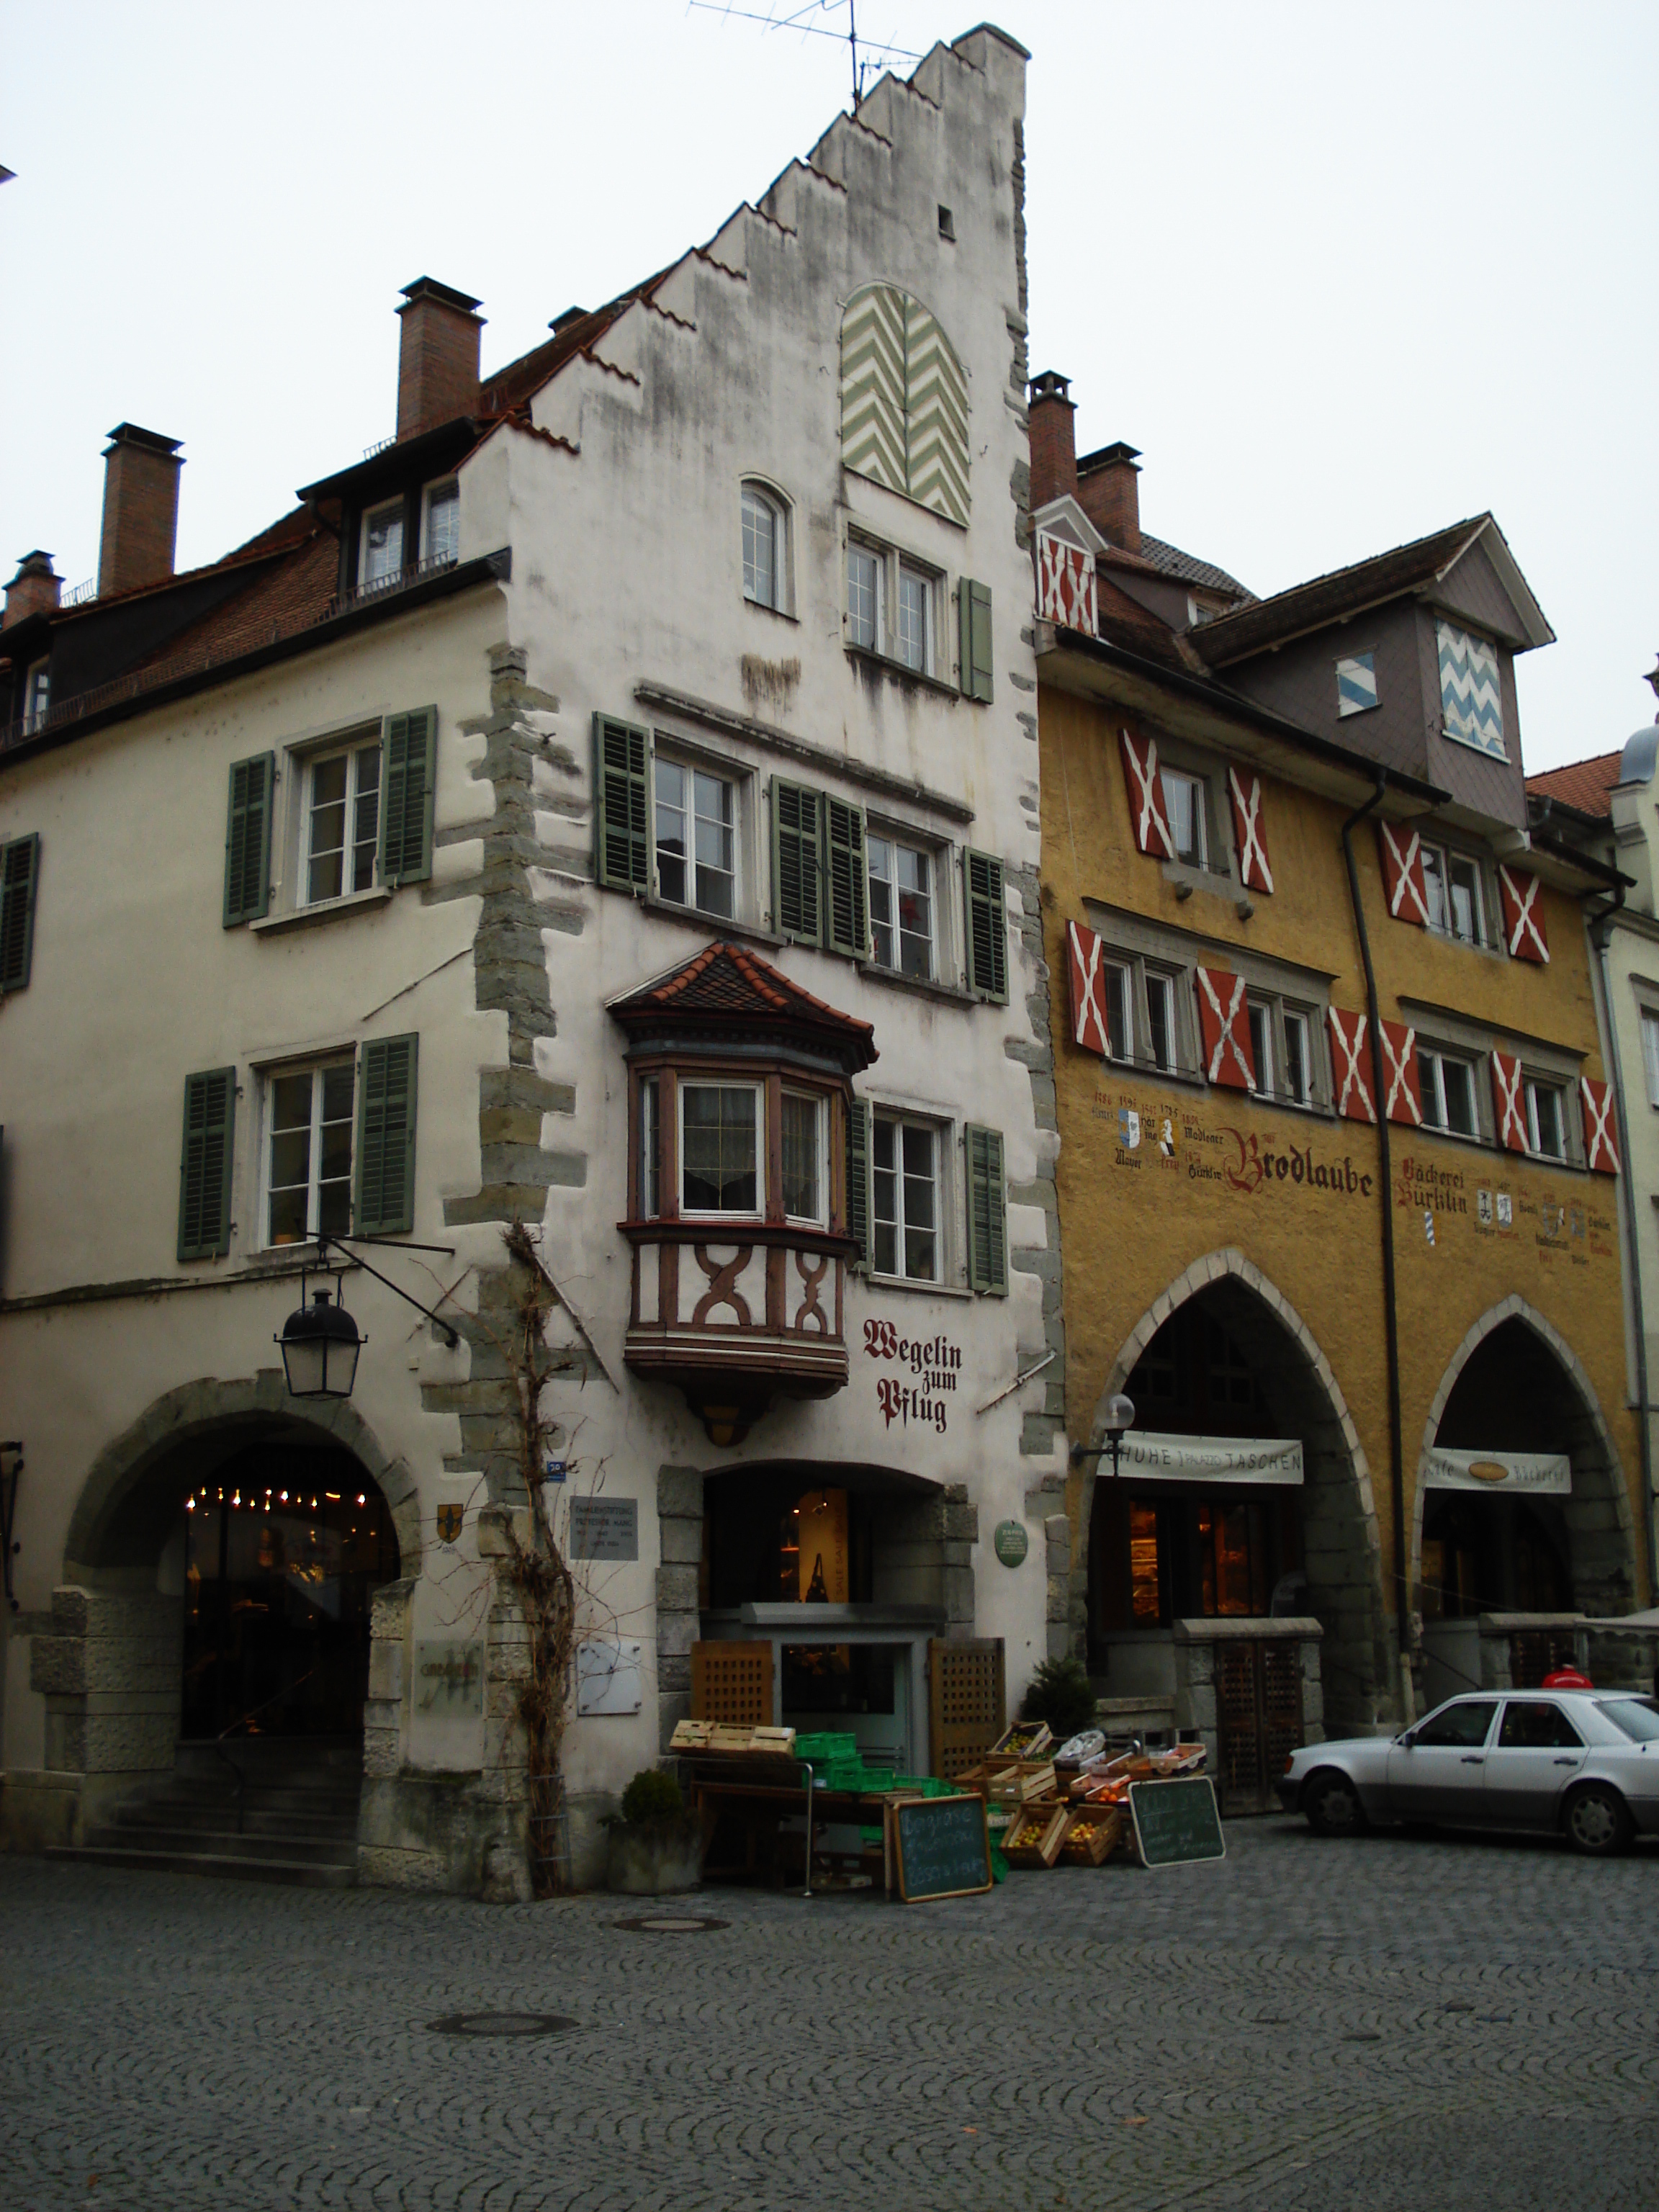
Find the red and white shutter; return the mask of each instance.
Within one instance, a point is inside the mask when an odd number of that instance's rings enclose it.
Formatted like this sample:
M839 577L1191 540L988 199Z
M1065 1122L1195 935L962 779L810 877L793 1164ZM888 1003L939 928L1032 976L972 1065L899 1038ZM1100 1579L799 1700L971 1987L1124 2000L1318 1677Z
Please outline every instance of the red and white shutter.
M1142 853L1172 860L1176 856L1168 819L1158 765L1156 741L1121 727L1120 733L1130 813L1137 847Z
M1037 536L1037 611L1039 617L1094 636L1097 632L1096 568L1092 554L1041 531Z
M1591 1172L1617 1176L1620 1168L1613 1118L1613 1094L1608 1083L1581 1077L1581 1095L1586 1164Z
M1265 842L1265 831L1261 818L1261 787L1260 777L1251 770L1241 770L1230 764L1227 772L1237 846L1240 858L1241 878L1245 887L1271 894L1275 887Z
M1522 1064L1518 1055L1512 1056L1493 1049L1489 1055L1497 1134L1499 1144L1510 1151L1523 1152L1527 1149L1526 1110Z
M1073 1040L1080 1047L1109 1058L1110 1051L1103 986L1102 940L1096 933L1075 921L1067 924L1067 958Z
M1428 927L1430 918L1419 833L1405 825L1378 822L1377 830L1385 890L1390 915L1420 927Z
M1423 1125L1422 1100L1415 1046L1415 1032L1411 1027L1383 1019L1380 1024L1385 1116L1389 1121L1418 1127Z
M1248 1016L1247 988L1244 978L1231 972L1198 967L1194 972L1205 1073L1212 1084L1254 1092L1256 1086Z
M1540 878L1528 872L1514 869L1501 862L1498 867L1506 944L1510 957L1547 965L1549 960L1544 913L1539 900Z
M1374 1123L1377 1119L1370 1087L1367 1016L1360 1012L1346 1012L1333 1006L1328 1011L1334 1078L1334 1093L1338 1114L1349 1120Z

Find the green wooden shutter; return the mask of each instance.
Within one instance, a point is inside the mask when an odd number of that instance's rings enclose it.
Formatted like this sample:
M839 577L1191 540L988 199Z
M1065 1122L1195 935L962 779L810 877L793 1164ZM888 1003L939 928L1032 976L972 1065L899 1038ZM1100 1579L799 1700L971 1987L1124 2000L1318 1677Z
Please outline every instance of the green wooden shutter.
M275 775L275 755L270 752L233 764L230 772L222 925L228 927L264 917L268 911L270 824Z
M829 942L834 950L860 960L869 957L865 816L862 809L826 794L823 810L827 884L827 915Z
M234 1066L191 1074L186 1079L181 1158L178 1256L180 1261L225 1255L229 1249L236 1077Z
M1003 863L993 856L970 849L964 855L967 917L968 982L970 990L988 1000L1006 1004L1007 997L1006 905Z
M601 884L643 893L651 888L649 781L652 748L649 730L596 712L593 721L595 760L595 850L597 878Z
M969 1124L965 1130L968 1182L969 1276L970 1287L979 1292L1006 1296L1007 1290L1006 1217L1003 1139L1000 1131Z
M859 1248L853 1265L860 1271L868 1267L870 1248L870 1143L871 1109L867 1101L854 1098L848 1103L845 1168L847 1231Z
M358 1114L354 1227L359 1235L407 1234L413 1227L418 1036L412 1034L367 1042L361 1050L358 1071Z
M963 695L976 701L990 702L993 698L992 599L990 587L964 577L961 580L958 592L959 623L959 689Z
M382 735L380 882L386 888L428 879L431 877L435 775L436 708L432 707L386 717Z
M0 860L0 992L9 993L26 988L29 981L36 886L39 870L39 836L33 834L4 845Z
M817 945L821 941L822 801L817 791L775 777L773 781L773 823L774 926L780 933L804 943Z

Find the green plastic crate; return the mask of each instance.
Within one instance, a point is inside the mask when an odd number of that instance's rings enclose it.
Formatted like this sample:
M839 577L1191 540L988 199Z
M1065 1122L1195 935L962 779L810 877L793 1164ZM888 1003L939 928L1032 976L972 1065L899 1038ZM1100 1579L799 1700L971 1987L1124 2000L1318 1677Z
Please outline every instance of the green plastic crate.
M796 1735L794 1755L797 1759L812 1764L816 1769L821 1763L857 1761L858 1757L855 1735L850 1731L823 1731Z

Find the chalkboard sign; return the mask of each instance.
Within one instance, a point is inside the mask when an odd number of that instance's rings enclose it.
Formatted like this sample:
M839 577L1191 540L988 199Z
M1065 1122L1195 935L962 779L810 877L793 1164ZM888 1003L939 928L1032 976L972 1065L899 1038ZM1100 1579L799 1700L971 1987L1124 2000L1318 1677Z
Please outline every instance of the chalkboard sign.
M1206 1775L1132 1784L1127 1794L1141 1862L1150 1867L1223 1858L1226 1853L1212 1784Z
M985 1892L993 1887L985 1802L976 1795L899 1803L891 1809L899 1896L907 1903Z

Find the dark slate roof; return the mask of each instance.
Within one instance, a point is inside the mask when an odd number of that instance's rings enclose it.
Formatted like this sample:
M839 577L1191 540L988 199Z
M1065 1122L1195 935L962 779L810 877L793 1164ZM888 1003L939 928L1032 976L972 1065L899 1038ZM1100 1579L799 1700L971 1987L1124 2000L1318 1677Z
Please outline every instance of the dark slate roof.
M1139 550L1149 563L1161 573L1177 580L1246 600L1255 598L1248 587L1224 571L1141 531Z
M1588 816L1609 817L1612 790L1620 782L1623 749L1527 776L1524 786L1528 793L1549 797Z
M840 1011L810 993L743 945L716 940L677 969L611 1003L611 1012L629 1029L670 1022L692 1028L730 1030L736 1027L806 1032L858 1067L867 1067L877 1057L872 1024Z
M1206 660L1217 666L1416 588L1440 574L1492 519L1485 515L1466 520L1431 535L1310 580L1208 621L1189 633L1193 642Z

